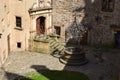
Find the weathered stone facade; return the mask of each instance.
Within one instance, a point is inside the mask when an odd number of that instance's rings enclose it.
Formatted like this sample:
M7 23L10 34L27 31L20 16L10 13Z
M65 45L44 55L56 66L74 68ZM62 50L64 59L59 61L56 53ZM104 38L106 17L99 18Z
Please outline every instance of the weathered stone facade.
M57 26L61 27L61 38L65 39L65 30L72 25L74 20L75 14L76 12L78 16L77 19L78 24L83 18L84 16L84 10L83 10L80 12L74 11L76 10L80 8L80 7L84 7L85 5L83 0L77 0L79 1L75 0L77 1L73 0L56 0L58 1L53 1L53 26Z
M64 34L66 28L67 30L67 27L71 26L72 23L74 19L74 14L77 13L77 20L78 24L83 23L88 23L92 25L92 27L88 32L88 43L91 44L96 44L94 45L98 44L109 45L114 44L114 31L111 27L111 25L115 25L119 26L119 11L118 9L120 2L116 0L115 1L114 11L112 12L104 12L101 10L102 4L102 0L56 0L58 1L53 1L53 25L58 26L60 26L63 32L61 32L61 35L64 39L65 33Z

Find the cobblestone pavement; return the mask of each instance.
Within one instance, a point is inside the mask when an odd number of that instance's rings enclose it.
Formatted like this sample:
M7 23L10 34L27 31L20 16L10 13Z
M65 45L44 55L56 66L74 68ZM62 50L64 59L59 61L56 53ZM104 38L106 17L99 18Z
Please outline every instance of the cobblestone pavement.
M88 58L89 62L89 63L85 65L81 66L67 66L63 64L60 63L58 58L56 58L48 54L44 54L32 52L24 51L19 52L15 52L11 53L3 66L6 75L5 78L8 78L4 80L13 80L14 77L19 75L23 75L32 71L36 71L38 67L41 71L42 69L57 70L68 70L81 72L87 75L90 79L91 80L118 80L118 75L120 68L120 50L116 49L110 50L102 50L91 48L85 48L87 60Z

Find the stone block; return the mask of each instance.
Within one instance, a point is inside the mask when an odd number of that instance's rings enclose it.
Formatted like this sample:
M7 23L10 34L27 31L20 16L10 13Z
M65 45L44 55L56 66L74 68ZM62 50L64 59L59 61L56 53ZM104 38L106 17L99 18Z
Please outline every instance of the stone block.
M49 43L48 42L44 42L38 41L40 42L34 41L33 42L32 51L38 52L41 53L50 54L50 50Z

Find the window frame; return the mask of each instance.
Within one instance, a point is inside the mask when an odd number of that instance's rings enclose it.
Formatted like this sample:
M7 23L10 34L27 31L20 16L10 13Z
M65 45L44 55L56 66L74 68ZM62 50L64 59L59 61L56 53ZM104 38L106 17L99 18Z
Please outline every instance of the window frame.
M21 42L17 42L17 48L21 48L22 47L22 43Z
M17 16L15 17L16 21L16 28L22 28L22 17L21 16Z
M56 33L58 36L59 39L61 36L61 27L59 26L54 26L54 28L56 32ZM58 29L59 32L57 32Z
M115 6L115 0L112 0L110 1L110 0L106 1L106 0L102 0L102 2L101 2L101 11L103 11L103 12L113 12L114 11L114 6ZM106 2L105 1L106 1ZM111 7L112 6L112 7Z

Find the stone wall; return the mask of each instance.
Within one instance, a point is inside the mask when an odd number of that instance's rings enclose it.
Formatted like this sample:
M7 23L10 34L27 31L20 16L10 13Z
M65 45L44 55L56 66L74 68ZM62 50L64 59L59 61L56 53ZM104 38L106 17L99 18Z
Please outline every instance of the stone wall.
M1 0L0 1L0 33L2 34L0 40L0 67L2 63L3 64L5 61L8 55L8 49L7 44L7 40L9 33L10 26L9 23L9 7L8 0L3 0L5 1Z
M31 48L30 50L36 52L47 54L50 54L50 51L49 42L40 41L36 41L32 40L34 41L30 42L32 47Z
M29 31L30 25L30 20L29 13L28 11L30 7L31 7L34 2L34 0L29 0L28 2L25 0L0 0L0 33L2 33L2 35L0 39L0 66L4 63L8 55L8 53L9 53L13 51L20 51L27 50L28 46ZM18 16L22 17L22 30L15 29L16 27L16 22L15 17ZM21 48L18 48L17 46L17 42L21 42L22 44ZM10 52L8 49L8 38L9 36L10 48Z
M79 23L81 19L82 21L83 15L84 15L83 10L81 12L77 12L76 10L80 8L80 7L84 7L85 5L84 6L84 1L82 0L75 0L77 1L73 0L57 0L53 1L53 26L60 26L61 28L61 36L64 40L65 36L65 29L66 29L72 25L74 20L75 15L75 10L77 14L78 15L77 19L78 21L77 22Z
M88 43L91 44L95 44L93 45L100 44L109 45L113 44L114 40L113 30L112 30L110 26L113 24L115 24L119 26L119 23L120 19L118 18L120 15L119 16L119 11L120 11L118 7L119 7L120 2L117 0L115 0L115 4L114 11L112 12L105 12L101 11L101 4L102 4L101 0L57 0L53 1L53 25L56 26L60 26L62 30L61 33L62 37L65 38L65 29L66 29L71 26L72 23L74 19L74 15L76 12L77 16L77 22L78 24L83 23L90 23L92 26L91 30L88 31Z

